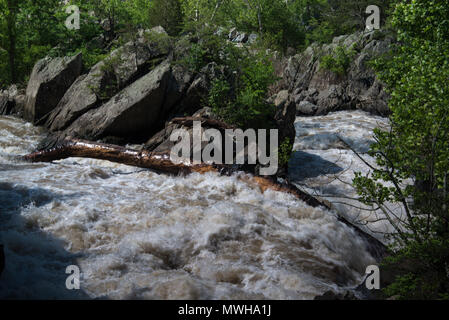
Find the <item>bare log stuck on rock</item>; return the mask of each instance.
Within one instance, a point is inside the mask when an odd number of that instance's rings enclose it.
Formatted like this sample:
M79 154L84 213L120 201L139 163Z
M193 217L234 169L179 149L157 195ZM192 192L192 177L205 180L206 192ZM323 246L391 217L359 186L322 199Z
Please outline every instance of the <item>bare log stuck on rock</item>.
M158 152L140 151L126 148L119 146L77 139L68 138L55 147L42 151L38 151L22 157L24 161L35 162L50 162L73 157L88 158L104 160L136 167L151 169L157 172L177 175L182 174L216 172L222 174L229 174L233 172L232 168L226 165L208 164L175 163L170 160L170 154ZM277 191L290 193L312 206L323 206L328 208L328 206L309 195L301 191L294 186L288 183L280 183L275 178L247 175L239 177L241 180L255 186L260 187L261 191L264 192L269 189Z
M215 172L222 174L230 175L235 171L229 166L203 163L198 165L187 163L175 164L170 159L170 154L165 153L134 150L115 145L106 144L76 139L67 138L66 140L57 146L46 150L36 152L22 157L23 160L33 162L49 162L74 157L88 158L104 160L137 167L150 169L160 173L176 175L184 175L194 173L200 173ZM320 201L316 198L300 190L294 185L288 182L280 182L276 179L271 177L255 176L251 174L243 174L238 176L240 180L252 186L260 188L263 193L267 190L271 190L288 193L303 201L313 207L317 207L321 206L328 209L332 207ZM385 246L379 241L348 221L339 214L338 219L345 224L353 228L366 242L368 251L375 257L380 257L384 255L385 251Z
M187 174L195 172L200 172L200 173L219 170L217 166L208 164L192 165L182 163L177 165L170 160L170 155L166 153L151 152L134 150L115 145L99 143L85 140L75 139L68 138L58 145L49 149L32 153L23 157L24 160L32 162L50 162L64 159L72 157L88 158L104 160L136 167L152 169L163 173L176 174Z

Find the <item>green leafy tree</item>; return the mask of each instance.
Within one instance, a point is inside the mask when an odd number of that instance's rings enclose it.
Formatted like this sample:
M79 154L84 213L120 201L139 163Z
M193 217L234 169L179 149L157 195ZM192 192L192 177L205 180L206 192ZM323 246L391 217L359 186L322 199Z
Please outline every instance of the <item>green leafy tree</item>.
M371 5L375 5L379 7L381 15L381 26L385 29L385 24L389 13L391 0L328 0L324 1L310 0L303 0L300 9L305 8L303 11L302 20L307 31L307 42L309 43L317 41L323 43L331 42L334 37L345 34L350 34L359 31L364 31L366 24L366 20L368 16L366 13L366 8Z
M168 34L173 35L177 35L180 31L182 27L183 17L181 8L181 4L179 0L154 0L151 8L149 11L149 21L152 26L162 26L166 30Z
M9 80L12 82L17 82L16 50L17 52L17 17L19 10L19 0L2 0L0 3L1 14L0 15L0 22L2 25L2 42L1 46L8 56L9 68Z
M8 83L22 81L36 60L44 56L50 47L57 44L59 38L55 27L58 23L54 13L61 7L59 1L53 0L20 1L16 0L0 0L0 46L8 55L8 63L7 67L9 70L7 78L3 77L3 81ZM0 74L5 74L4 70Z
M390 131L375 130L375 142L370 152L377 162L370 175L357 174L354 183L364 203L378 207L383 210L387 218L396 230L394 237L395 241L391 258L387 259L386 264L398 270L399 275L396 281L385 292L390 295L399 295L405 299L437 299L449 297L449 199L448 179L449 173L449 88L447 84L449 79L449 3L445 0L426 1L422 0L404 0L396 4L392 18L392 24L397 30L400 45L393 51L391 56L382 59L376 63L380 77L387 85L391 94L389 105L392 112ZM388 202L399 203L402 207L403 219L398 218L396 213L390 210Z

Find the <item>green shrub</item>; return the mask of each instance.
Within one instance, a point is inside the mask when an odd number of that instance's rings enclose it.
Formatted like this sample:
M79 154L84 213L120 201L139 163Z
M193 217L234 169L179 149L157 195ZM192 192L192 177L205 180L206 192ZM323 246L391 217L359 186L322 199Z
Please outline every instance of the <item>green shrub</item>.
M266 128L271 127L271 122L273 118L275 110L273 105L267 103L266 100L269 87L276 79L271 61L265 55L253 55L240 49L239 54L235 53L228 55L228 59L233 60L228 62L228 77L214 80L208 96L207 101L212 108L213 112L219 116L228 123L244 128Z
M320 62L320 68L322 68L333 72L339 75L345 75L356 52L354 47L347 49L341 46L337 46L331 55L325 55L321 57Z
M168 52L172 49L173 45L173 38L167 34L166 33L150 32L145 32L144 35L145 40L155 46L158 51L163 52Z
M291 157L293 145L289 138L287 137L280 145L278 151L279 167L283 168L287 167Z
M153 0L149 12L148 21L150 21L151 26L162 26L166 30L168 34L173 35L177 35L181 29L181 26L183 18L181 9L181 5L179 0Z
M100 100L105 101L109 100L111 98L121 89L123 85L120 81L120 74L117 74L117 68L123 61L119 51L116 55L107 57L103 61L103 65L100 66L101 74L96 75L100 77L103 73L105 81L101 81L100 86L90 86L90 88L97 96Z
M228 98L231 94L231 89L230 85L227 80L221 79L214 79L211 88L209 92L208 101L209 104L212 108L212 110L215 114L223 116L223 112L228 106Z
M353 182L362 203L380 209L385 214L385 218L395 231L390 234L394 245L390 249L391 257L384 262L399 273L396 279L384 292L388 295L399 295L401 299L445 299L449 297L449 191L448 187L449 167L449 88L447 84L449 71L449 21L446 17L449 10L449 3L445 0L428 1L424 0L402 0L397 3L392 18L392 25L398 29L398 40L401 46L395 46L390 54L384 58L378 60L376 69L379 78L386 86L390 96L389 102L391 126L388 131L377 129L374 133L375 142L371 146L369 153L376 161L376 165L371 167L369 174L357 173ZM392 207L394 203L395 212L391 211ZM399 209L402 217L398 217Z

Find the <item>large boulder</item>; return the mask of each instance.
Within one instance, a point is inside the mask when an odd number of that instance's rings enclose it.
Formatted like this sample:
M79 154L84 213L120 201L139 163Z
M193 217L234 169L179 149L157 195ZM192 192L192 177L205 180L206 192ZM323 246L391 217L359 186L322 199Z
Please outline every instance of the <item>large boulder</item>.
M25 119L36 122L53 110L58 104L65 93L81 73L82 69L82 54L71 57L53 58L47 57L37 62L33 69L26 91L26 100L24 114Z
M389 115L388 102L389 97L380 81L376 77L376 73L367 65L370 60L387 52L392 43L391 39L386 38L381 40L376 38L376 32L363 32L334 38L332 43L323 45L313 44L303 52L289 58L283 73L287 89L293 93L299 115L322 115L333 111L355 109L363 110L374 114L383 115ZM337 47L341 47L354 50L355 52L347 69L343 75L335 73L322 67L321 62L324 55L333 55Z
M164 108L169 108L173 106L166 103L169 92L170 84L173 80L171 69L169 61L165 61L152 71L131 84L116 95L106 103L100 107L87 112L80 117L64 132L64 136L78 137L92 140L96 140L108 137L118 137L130 140L149 136L157 130L153 126L160 120L160 116Z
M55 110L51 113L46 121L46 126L52 131L58 131L63 130L72 124L75 120L86 112L99 106L135 80L149 72L160 60L165 58L169 52L169 48L167 44L168 36L161 27L157 27L150 30L139 32L137 40L128 42L123 46L113 51L110 56L93 67L88 74L77 79L63 97Z

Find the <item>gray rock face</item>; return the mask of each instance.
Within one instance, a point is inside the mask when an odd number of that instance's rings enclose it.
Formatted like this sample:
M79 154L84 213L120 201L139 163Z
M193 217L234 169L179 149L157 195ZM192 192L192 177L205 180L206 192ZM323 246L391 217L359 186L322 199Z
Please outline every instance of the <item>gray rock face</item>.
M347 36L336 37L331 44L321 45L313 44L301 53L289 58L288 62L284 70L284 75L288 88L293 94L299 115L320 115L339 110L360 109L374 114L383 115L389 115L388 102L389 96L384 90L383 86L377 78L374 71L368 67L367 62L373 58L387 52L392 43L392 39L378 40L373 38L374 33L358 33ZM348 49L353 48L355 53L348 68L345 73L340 75L321 67L320 60L325 55L332 55L335 49L340 46Z
M140 32L138 40L127 43L122 47L112 52L110 57L94 66L88 74L77 79L65 94L56 108L49 116L46 122L46 126L52 131L57 131L64 130L80 116L90 110L99 107L104 100L111 96L115 95L120 90L143 74L147 73L152 66L153 59L163 59L168 53L168 49L150 40L151 34L166 35L165 31L161 27L157 27L151 30Z
M170 152L171 148L176 144L174 142L170 141L170 137L173 131L182 128L190 131L192 127L187 127L180 124L174 123L172 121L168 121L163 129L154 135L145 143L144 148L149 151L166 152ZM206 107L199 110L192 115L192 117L197 118L213 119L220 120L214 115L209 107Z
M239 32L236 28L232 28L229 33L228 35L228 39L233 42L238 43L245 43L249 42L250 39L251 41L252 44L257 38L258 37L257 34L253 34L249 35L248 34L243 32Z
M26 97L25 93L20 93L14 97L14 108L12 112L14 114L18 116L23 117L24 111L25 109Z
M237 36L238 32L236 28L234 27L235 28L231 28L230 32L229 30L228 38L231 40L235 38Z
M0 115L5 115L9 114L11 108L9 98L9 96L4 93L0 93Z
M56 107L67 90L81 73L82 67L82 56L79 54L73 57L56 58L52 59L48 57L41 60L36 64L31 74L26 93L26 100L24 113L24 117L29 121L36 122L46 115Z
M274 119L276 123L276 126L279 130L279 142L283 143L287 137L292 145L295 140L296 134L296 130L294 125L296 118L296 105L288 91L280 91L274 101L275 106L277 111Z
M108 136L119 137L124 138L149 135L153 129L152 126L157 122L164 107L170 107L165 104L167 93L172 76L170 65L167 60L149 73L133 83L120 92L106 103L100 107L84 114L73 123L65 132L65 136L80 137L95 140Z
M211 84L213 80L221 77L225 73L224 66L218 66L215 62L211 62L201 69L198 75L196 75L190 83L189 83L182 100L178 106L176 111L178 115L191 114L195 113L201 107L202 101L208 95ZM182 70L181 70L181 72L187 72Z
M285 104L289 102L290 96L288 90L280 90L282 91L278 92L274 98L275 99L272 99L274 104L278 109L284 107Z
M74 121L78 117L88 110L96 106L98 99L97 95L93 91L92 87L101 82L101 79L95 77L95 71L91 71L88 75L84 75L78 78L65 94L58 105L49 116L46 122L46 126L50 128L50 130L55 131L64 129ZM98 71L98 67L93 69Z
M296 103L296 108L298 116L299 115L303 115L308 116L313 115L317 112L318 108L316 105L308 101L301 101L298 103Z
M23 91L18 89L16 85L11 85L8 89L0 93L0 115L9 115L14 114L19 116L23 114L23 110L25 101L25 96Z
M296 134L296 130L294 125L296 118L296 104L288 90L282 90L277 94L269 99L268 100L269 103L273 103L275 105L276 111L274 119L276 126L278 130L278 140L279 146L284 143L288 140L292 148L295 140ZM277 174L279 176L286 176L288 168L286 167L279 167ZM290 153L293 150L291 148Z

